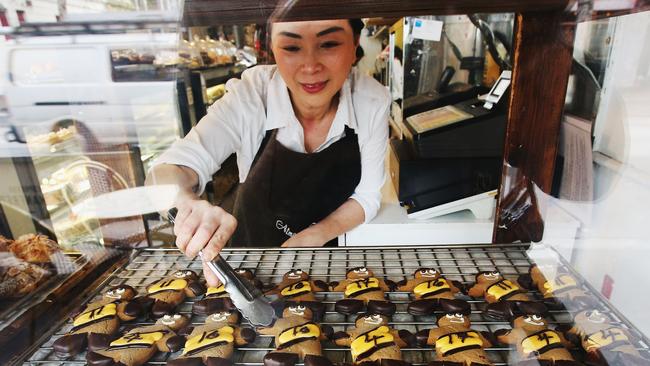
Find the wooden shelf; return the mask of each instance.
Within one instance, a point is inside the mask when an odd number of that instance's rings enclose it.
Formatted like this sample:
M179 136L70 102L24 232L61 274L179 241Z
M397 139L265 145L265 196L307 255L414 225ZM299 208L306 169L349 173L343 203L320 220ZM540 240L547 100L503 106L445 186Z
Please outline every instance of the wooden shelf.
M303 20L349 18L386 17L392 18L405 16L424 15L444 15L474 13L494 13L517 12L544 11L566 9L571 0L456 0L450 1L432 0L428 1L414 0L359 0L352 3L348 0L332 0L328 1L312 0L302 0L294 4L290 12L284 15L283 19L294 21ZM255 23L260 24L266 23L270 15L275 11L277 6L286 2L276 0L186 0L184 9L183 26L200 26Z

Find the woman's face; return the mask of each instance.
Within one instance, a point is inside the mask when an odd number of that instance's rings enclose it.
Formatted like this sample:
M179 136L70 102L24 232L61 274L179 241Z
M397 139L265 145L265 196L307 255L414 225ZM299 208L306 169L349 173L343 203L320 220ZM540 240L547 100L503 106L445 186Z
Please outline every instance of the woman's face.
M318 107L331 104L332 99L341 88L348 75L356 57L356 49L357 43L348 20L337 20L310 21L300 22L281 22L273 24L271 37L272 41L272 48L279 72L287 85L294 100L312 107Z

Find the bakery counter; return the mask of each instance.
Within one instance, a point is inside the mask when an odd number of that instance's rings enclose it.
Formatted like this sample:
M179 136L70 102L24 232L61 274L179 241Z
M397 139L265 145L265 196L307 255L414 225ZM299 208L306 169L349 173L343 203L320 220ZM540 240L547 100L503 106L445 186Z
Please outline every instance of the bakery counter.
M320 318L316 322L330 337L322 343L323 355L333 362L352 362L351 348L355 349L359 342L344 346L342 332L355 337L357 316L339 291L343 281L365 275L373 277L364 281L388 286L380 307L372 307L393 315L385 326L399 331L399 337L408 340L401 347L401 359L414 366L425 365L440 358L432 346L416 342L415 334L421 335L436 327L436 320L450 316L464 317L471 322L470 334L481 335L491 343L482 343L482 351L493 365L513 364L521 360L514 345L507 344L510 334L520 334L510 330L509 316L526 309L520 302L506 301L493 303L488 294L495 292L482 282L490 276L502 276L498 287L519 286L515 296L528 296L525 302L547 319L544 332L553 343L563 335L572 341L563 352L582 362L599 356L584 351L577 335L583 324L573 319L585 309L606 319L607 329L613 331L628 342L634 357L648 356L650 341L548 246L519 244L497 245L459 245L368 247L351 248L259 249L226 249L221 253L233 267L247 269L251 277L267 290L275 286L276 292L287 295L286 288L296 288L288 276L301 273L300 284L308 283L316 302L308 305L314 313L319 309ZM136 301L135 294L149 298L169 283L182 284L173 290L186 295L174 297L172 315L157 321L142 299L138 300L140 312L136 318L122 323L118 330L104 342L96 342L92 359L100 359L104 355L119 358L118 348L125 354L135 354L136 348L123 347L147 331L164 332L176 341L165 343L173 349L156 348L144 360L150 365L162 365L181 356L189 357L193 353L181 350L183 342L169 333L186 337L190 348L198 345L188 340L198 334L188 330L206 325L206 301L215 298L198 294L203 276L201 263L197 260L189 260L174 249L141 249L121 268L112 273L88 293L88 302L76 302L77 307L92 309L108 294L130 293L130 301ZM63 317L44 332L42 344L35 344L31 354L24 359L24 365L84 365L88 354L84 348L75 343L73 333L89 320L81 313L74 321ZM260 366L266 354L275 349L273 332L258 330L256 337L248 330L241 331L238 346L230 357L235 366ZM421 285L431 281L417 282L422 268L453 285L457 289L451 292L456 315L447 315L441 302L435 307L417 305L422 294ZM567 296L557 285L570 280L573 296ZM229 329L251 329L245 319L241 324L232 323ZM555 283L554 292L549 292L546 283ZM165 320L170 325L167 329L161 325ZM301 272L288 272L301 267Z

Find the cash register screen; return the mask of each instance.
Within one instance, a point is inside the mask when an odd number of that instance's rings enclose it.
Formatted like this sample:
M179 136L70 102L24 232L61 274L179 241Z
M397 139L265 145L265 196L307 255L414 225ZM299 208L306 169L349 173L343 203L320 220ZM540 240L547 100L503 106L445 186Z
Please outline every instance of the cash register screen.
M502 73L495 84L491 89L486 99L486 103L484 107L491 110L492 105L498 103L501 98L508 88L511 82L511 71L505 69Z
M510 79L499 78L496 85L494 86L490 92L490 96L499 99L507 89L510 83Z

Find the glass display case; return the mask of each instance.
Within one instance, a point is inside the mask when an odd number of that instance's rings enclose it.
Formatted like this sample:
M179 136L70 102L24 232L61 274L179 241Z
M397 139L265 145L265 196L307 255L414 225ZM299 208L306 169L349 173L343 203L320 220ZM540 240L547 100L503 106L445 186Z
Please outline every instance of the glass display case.
M47 365L100 364L233 364L239 366L311 364L467 365L650 365L650 318L646 315L647 287L649 181L650 5L643 1L442 1L263 2L187 0L181 13L166 21L62 22L3 29L7 36L0 50L0 107L8 113L0 115L0 335L0 364ZM384 85L392 99L382 202L378 215L350 232L367 233L363 247L353 247L343 234L336 248L294 248L226 247L220 256L297 324L291 331L282 318L270 329L256 326L238 315L225 290L207 286L201 258L187 258L175 246L174 230L165 213L174 206L176 187L145 185L145 178L158 157L207 115L219 117L223 97L247 69L265 60L273 63L269 32L273 22L363 18L372 30L360 33L364 51L355 67ZM216 175L201 198L226 208L229 194ZM488 233L489 240L440 243L448 237L473 238L477 229ZM317 357L285 356L296 349L295 342L313 348Z

